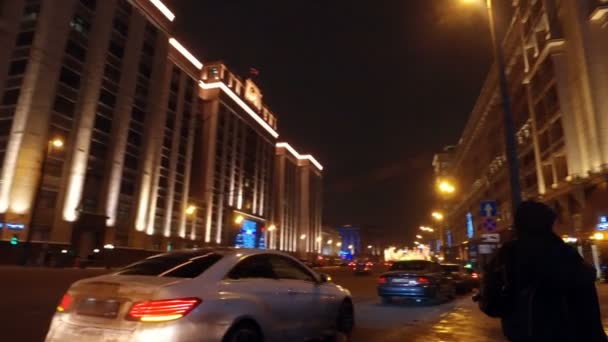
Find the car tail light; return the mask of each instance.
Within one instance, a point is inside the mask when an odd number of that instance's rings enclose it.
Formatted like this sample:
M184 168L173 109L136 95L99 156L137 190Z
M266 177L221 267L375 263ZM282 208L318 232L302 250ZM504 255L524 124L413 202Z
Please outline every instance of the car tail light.
M72 302L72 298L70 295L66 294L65 293L56 309L59 312L64 312L70 309Z
M371 262L367 262L366 265L369 266L373 266L373 263Z
M163 322L178 319L186 315L202 302L199 298L186 298L182 299L178 299L158 300L134 303L127 316L127 319L143 322Z
M419 277L417 280L418 283L421 284L429 284L430 282L430 280L428 278L424 277Z
M379 277L378 279L378 283L381 284L386 284L387 282L387 278L385 277Z
M473 273L472 272L471 277L476 279L480 277L479 276L477 273Z

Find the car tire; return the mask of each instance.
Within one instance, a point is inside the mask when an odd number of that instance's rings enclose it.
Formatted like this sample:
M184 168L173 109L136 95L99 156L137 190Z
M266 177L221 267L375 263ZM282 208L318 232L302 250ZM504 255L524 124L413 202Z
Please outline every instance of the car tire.
M355 322L355 317L354 306L350 300L345 300L342 304L338 312L336 320L336 341L346 341L350 340L350 337L354 328Z
M242 322L237 324L231 328L221 342L263 342L263 338L261 333L259 329L255 324L248 322Z
M387 305L389 305L393 303L393 301L392 297L388 296L382 296L381 299L382 304Z

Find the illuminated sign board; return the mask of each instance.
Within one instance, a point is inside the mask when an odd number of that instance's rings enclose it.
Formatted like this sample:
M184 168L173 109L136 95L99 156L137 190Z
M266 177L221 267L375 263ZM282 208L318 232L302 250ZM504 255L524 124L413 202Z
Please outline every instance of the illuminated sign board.
M26 227L25 226L24 224L8 223L0 223L0 228L4 228L4 227L10 230L22 230Z
M235 243L235 247L242 248L256 248L258 244L257 245L258 239L258 226L257 228L258 223L254 221L250 220L243 220L240 232L237 235Z
M601 231L603 231L608 230L608 216L600 216L599 221L599 222L597 225L597 229Z

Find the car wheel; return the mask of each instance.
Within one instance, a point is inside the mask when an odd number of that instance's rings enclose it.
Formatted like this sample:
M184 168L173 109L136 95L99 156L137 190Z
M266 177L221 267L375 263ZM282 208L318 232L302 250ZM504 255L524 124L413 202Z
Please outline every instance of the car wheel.
M255 324L247 322L243 322L236 325L230 329L222 341L223 342L262 342L263 340L262 335L258 328Z
M335 341L348 341L354 328L355 320L355 316L353 304L350 300L345 300L340 307L336 321L336 334Z
M381 300L382 304L388 305L393 303L392 297L388 296L385 296L381 297Z

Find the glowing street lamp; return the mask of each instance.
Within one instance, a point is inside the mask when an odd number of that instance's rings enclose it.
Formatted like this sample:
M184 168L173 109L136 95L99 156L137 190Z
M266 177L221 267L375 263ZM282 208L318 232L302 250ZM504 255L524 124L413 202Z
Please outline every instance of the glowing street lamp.
M193 205L189 205L186 210L186 214L190 216L194 214L196 211L196 206Z
M342 245L342 243L341 242L337 242L336 245L337 247L341 247Z
M321 243L322 241L322 237L317 237L316 240L316 242Z
M64 146L64 142L63 140L59 138L54 138L56 139L51 140L51 145L55 148L62 148Z
M276 230L276 226L273 224L269 226L267 230L270 232L274 231Z
M442 221L444 219L444 215L440 212L434 211L431 215L434 219L438 221Z
M455 187L453 184L446 180L443 180L438 183L438 191L443 194L448 194L446 195L453 194L455 191Z
M331 239L327 241L327 244L330 245L333 243L333 239L332 241Z
M305 238L307 237L306 234L302 234L300 237L301 240L307 239Z
M422 239L423 237L420 235L416 235L417 240L418 239Z
M238 225L240 225L242 222L243 224L244 218L242 215L239 215L235 218L235 223Z
M374 247L372 245L368 245L367 247L368 249L372 249Z

